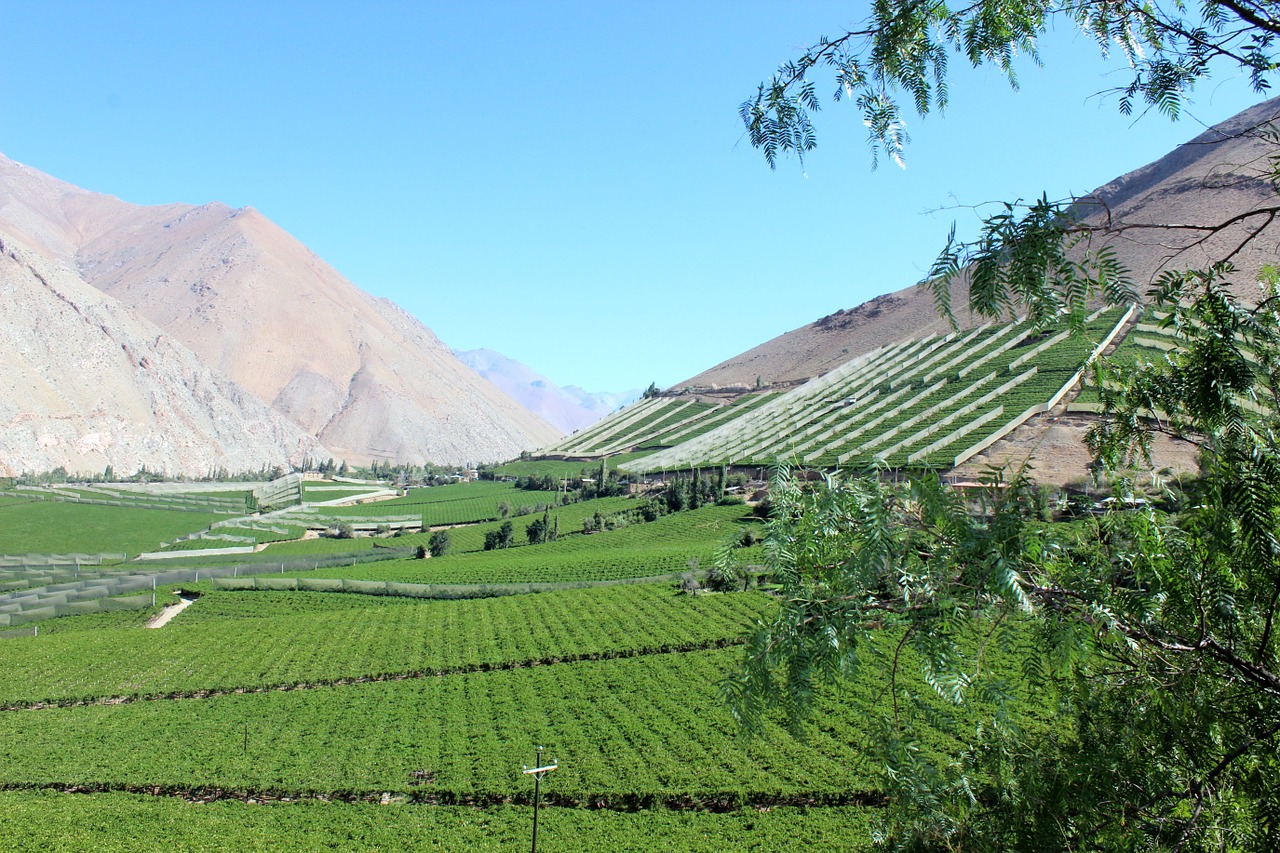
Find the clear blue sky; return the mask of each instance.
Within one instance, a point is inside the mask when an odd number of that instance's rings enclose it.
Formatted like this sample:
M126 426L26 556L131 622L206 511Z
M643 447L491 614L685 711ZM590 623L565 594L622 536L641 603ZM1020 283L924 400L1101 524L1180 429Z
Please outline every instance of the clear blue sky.
M954 221L971 234L976 219L964 206L997 199L1088 192L1258 100L1239 76L1223 73L1198 89L1189 115L1176 124L1154 113L1135 124L1096 92L1128 80L1081 38L1062 32L1043 45L1045 69L1024 64L1017 94L996 73L956 68L948 113L911 120L907 168L872 169L861 128L850 110L830 105L821 113L820 144L802 171L791 161L772 173L744 139L736 108L775 67L823 34L835 36L866 16L864 2L751 2L189 3L0 2L5 34L0 56L0 153L77 185L142 204L217 201L260 209L363 289L401 304L455 348L493 347L559 382L604 390L675 383L777 334L920 279Z

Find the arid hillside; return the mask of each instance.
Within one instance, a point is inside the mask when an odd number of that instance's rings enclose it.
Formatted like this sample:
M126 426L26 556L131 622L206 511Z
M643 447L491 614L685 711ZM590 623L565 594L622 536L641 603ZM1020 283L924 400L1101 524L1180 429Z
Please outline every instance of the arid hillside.
M325 451L318 441L223 375L208 368L185 345L83 281L72 268L28 249L8 234L0 235L0 298L4 303L5 333L0 339L0 477L64 467L73 472L100 472L109 465L121 473L132 473L145 465L149 470L201 474L217 469L246 470L321 456Z
M1266 126L1280 119L1280 99L1269 99L1200 134L1158 160L1103 185L1078 207L1082 220L1094 226L1110 225L1110 232L1095 237L1092 247L1110 246L1132 272L1134 285L1141 292L1165 268L1201 268L1217 260L1230 259L1239 270L1233 277L1238 293L1247 297L1255 293L1256 273L1263 264L1279 261L1280 227L1275 221L1280 203L1273 180L1271 158L1280 155L1280 143L1267 136ZM790 385L822 373L876 347L943 331L948 325L937 316L928 293L912 285L841 310L761 344L673 386L672 390ZM966 295L958 288L952 304L963 306ZM971 325L973 319L959 313L961 325ZM1027 196L1036 196L1038 188L1027 187Z
M0 235L84 281L189 349L211 371L223 375L307 433L335 457L359 463L375 459L415 462L463 463L505 459L554 439L559 433L463 365L427 327L391 303L363 293L301 244L252 208L234 210L221 204L140 206L74 187L0 156Z

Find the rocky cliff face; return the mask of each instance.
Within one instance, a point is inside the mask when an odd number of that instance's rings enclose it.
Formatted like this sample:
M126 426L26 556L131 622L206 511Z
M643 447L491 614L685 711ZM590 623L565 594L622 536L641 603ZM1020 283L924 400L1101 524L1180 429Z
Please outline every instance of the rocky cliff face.
M100 325L111 331L120 315L151 325L229 387L238 386L241 399L270 408L311 439L310 449L360 464L375 459L446 464L500 460L549 442L560 434L461 364L428 328L392 304L363 293L289 235L252 209L233 210L221 204L138 206L71 186L0 156L0 238L21 249L25 258L53 265L59 281L76 280L108 297L117 310ZM64 368L56 362L15 367L51 378ZM65 411L30 414L61 416Z
M64 467L71 471L99 472L108 465L129 474L141 467L175 473L203 474L215 469L245 470L320 456L325 451L319 442L217 371L210 370L184 345L84 282L72 270L23 247L8 235L0 238L0 298L4 305L6 332L0 340L0 475L9 476Z

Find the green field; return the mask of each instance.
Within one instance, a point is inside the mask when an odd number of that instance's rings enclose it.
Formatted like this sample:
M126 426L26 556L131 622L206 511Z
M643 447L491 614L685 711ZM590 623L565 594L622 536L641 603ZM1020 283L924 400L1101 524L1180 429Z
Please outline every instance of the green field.
M615 516L640 506L641 500L618 496L554 508L563 536L554 542L483 552L480 542L500 521L454 527L451 555L268 574L262 583L289 583L292 576L383 588L377 581L438 584L571 583L609 579L606 585L461 600L421 600L382 594L216 589L206 580L184 586L203 594L171 623L156 631L143 626L153 609L50 618L36 635L0 638L0 837L10 849L154 850L157 837L180 849L507 849L527 843L531 784L519 771L541 744L561 763L545 786L545 849L590 849L607 842L624 849L767 850L798 844L814 849L866 848L879 797L872 772L859 758L866 708L832 694L823 699L818 721L799 736L773 723L756 740L742 740L719 697L717 683L736 666L743 632L775 605L763 591L683 595L674 581L629 583L628 579L671 576L709 565L716 551L756 522L741 503L682 512L585 535L582 518ZM427 489L378 506L391 514L542 496L492 482ZM65 504L0 503L0 512L59 511L79 525L99 512L119 536L134 522L151 532L172 517L190 521L193 514ZM315 540L277 545L252 559L261 571L274 553L424 544L429 533L386 539ZM83 550L84 539L43 539L32 528L24 551L50 541ZM869 682L852 688L874 707L889 710ZM740 563L760 560L757 547L735 550ZM531 516L513 519L518 543ZM920 744L927 751L946 743L939 735ZM177 601L168 589L160 589L158 605Z
M520 477L549 475L556 478L597 477L600 463L600 458L563 460L559 459L539 459L517 460L494 466L492 470L496 477ZM651 453L651 450L611 454L608 457L608 464L611 470L617 466L638 460Z
M692 559L701 564L709 562L723 541L740 537L743 526L751 523L746 506L737 505L710 507L663 517L651 523L634 524L620 529L587 535L566 535L556 542L487 552L474 549L480 544L470 530L454 529L450 536L473 551L424 560L404 560L350 568L338 567L306 573L307 577L341 577L382 579L409 583L456 584L577 581L665 575L687 570ZM626 499L615 498L563 508L567 510L599 503L609 505ZM411 542L423 538L410 536L397 541ZM517 537L525 542L522 529L517 529ZM484 530L497 525L482 525Z
M486 853L525 849L529 841L531 820L528 806L505 805L488 807L300 801L247 805L239 801L193 802L128 793L66 794L38 791L0 791L0 837L19 850L91 850L112 853L156 850L159 836L167 849L238 853L254 849L384 851L392 850L467 851ZM588 808L547 808L541 814L539 842L543 850L677 850L692 853L829 849L833 843L848 851L870 850L870 811L856 806L751 809L722 813L691 810L646 809L627 811Z
M200 531L227 516L207 513L116 507L49 501L6 499L0 502L0 554L126 552L132 554L159 549L162 544L179 536Z

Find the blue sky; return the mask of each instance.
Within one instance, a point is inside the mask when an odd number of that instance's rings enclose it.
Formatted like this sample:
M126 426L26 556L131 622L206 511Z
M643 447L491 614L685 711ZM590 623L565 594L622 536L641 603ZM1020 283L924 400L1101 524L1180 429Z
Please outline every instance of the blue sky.
M1115 100L1094 94L1127 81L1122 67L1070 32L1056 33L1042 45L1046 68L1023 64L1017 93L995 72L962 68L957 57L948 113L910 119L906 170L884 164L873 172L861 126L849 109L829 104L820 115L820 146L802 169L788 161L772 173L744 138L736 107L782 62L822 35L836 35L865 17L865 3L781 2L164 3L0 2L6 32L0 56L0 153L72 183L141 204L217 201L260 209L361 288L400 303L455 348L491 347L528 364L554 381L599 390L671 385L770 337L918 280L934 258L953 219L969 234L977 221L969 206L998 199L1081 193L1143 164L1259 99L1235 72L1224 72L1199 87L1188 115L1176 124L1154 113L1138 121L1118 115Z

